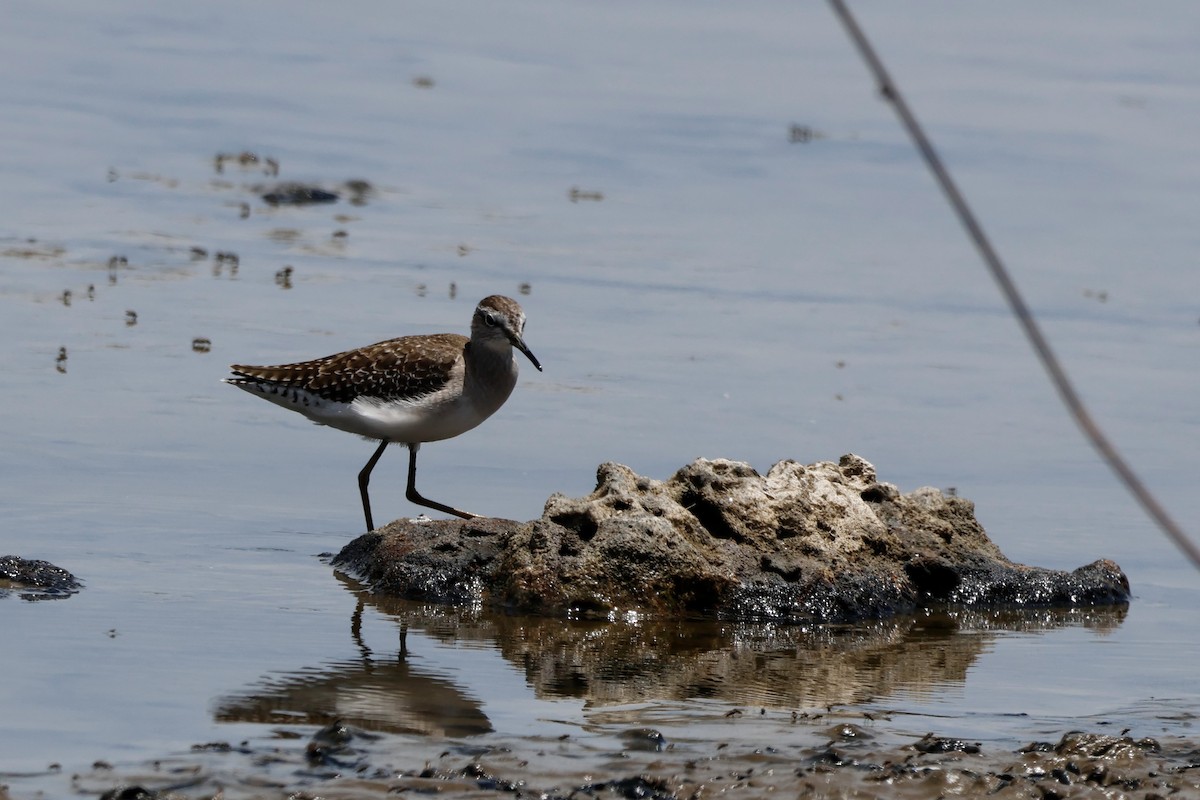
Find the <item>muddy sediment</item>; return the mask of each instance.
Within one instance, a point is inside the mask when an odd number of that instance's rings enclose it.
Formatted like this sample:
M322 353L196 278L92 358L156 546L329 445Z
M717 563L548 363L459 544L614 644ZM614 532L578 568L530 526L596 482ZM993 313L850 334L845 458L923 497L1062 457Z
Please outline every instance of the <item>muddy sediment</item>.
M873 465L855 455L845 455L837 462L779 462L764 476L740 461L697 459L664 482L640 476L621 464L605 463L598 468L596 491L581 499L552 495L540 519L522 523L503 520L397 521L354 540L334 560L335 565L364 581L377 593L438 602L479 604L526 613L607 618L622 614L697 614L725 619L804 623L830 623L889 617L940 604L970 607L1083 607L1122 604L1129 600L1129 582L1118 565L1102 558L1068 572L1013 563L987 536L969 500L926 487L903 495L894 485L878 480Z
M415 742L371 735L334 722L307 736L280 728L271 739L242 743L208 742L142 766L97 763L88 771L71 775L48 773L37 781L41 786L69 785L69 794L117 800L196 800L200 798L358 798L409 795L455 797L694 799L729 793L737 797L933 798L942 796L1024 798L1106 797L1155 798L1196 796L1200 789L1197 747L1190 742L1129 736L1117 731L1073 731L1011 747L935 735L897 735L896 722L888 717L831 710L799 714L746 709L723 713L720 720L697 720L707 731L719 723L723 735L712 739L680 738L646 727L581 730L533 739L480 742ZM0 786L0 799L22 797L20 780L8 790Z

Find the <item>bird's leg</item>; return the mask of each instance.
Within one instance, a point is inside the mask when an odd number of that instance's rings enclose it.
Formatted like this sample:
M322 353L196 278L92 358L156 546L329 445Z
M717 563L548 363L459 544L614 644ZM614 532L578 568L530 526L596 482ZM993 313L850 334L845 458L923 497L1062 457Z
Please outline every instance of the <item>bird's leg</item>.
M359 474L358 480L368 533L375 529L374 528L368 492L368 485L371 472L390 442L384 439Z
M415 486L416 466L416 456L420 443L408 444L410 452L406 497L412 503L431 508L466 519L479 518L479 515L459 510L437 502L425 499L417 491Z

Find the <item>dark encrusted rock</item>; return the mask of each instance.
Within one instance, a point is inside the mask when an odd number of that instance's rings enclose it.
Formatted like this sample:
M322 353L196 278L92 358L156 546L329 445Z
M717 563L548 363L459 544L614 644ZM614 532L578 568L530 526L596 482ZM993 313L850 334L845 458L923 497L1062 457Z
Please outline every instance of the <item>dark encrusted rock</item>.
M332 562L337 566L362 578L377 592L414 599L461 604L477 603L494 576L501 547L518 523L505 520L483 518L469 521L451 520L423 521L399 520L377 530L358 537L343 548Z
M17 556L9 555L0 557L0 598L14 589L24 600L38 600L64 598L79 591L81 585L78 579L69 572L47 561L26 559Z
M552 495L541 518L524 524L496 519L426 522L398 521L353 541L333 563L363 580L376 591L410 598L491 605L545 614L687 613L789 622L840 621L885 617L936 604L994 607L1087 606L1128 602L1129 585L1117 564L1100 560L1068 573L1009 562L977 523L972 502L927 487L902 495L894 485L878 482L873 465L851 454L836 463L779 462L764 476L739 461L697 459L666 481L648 479L617 463L604 463L598 470L596 491L583 499Z

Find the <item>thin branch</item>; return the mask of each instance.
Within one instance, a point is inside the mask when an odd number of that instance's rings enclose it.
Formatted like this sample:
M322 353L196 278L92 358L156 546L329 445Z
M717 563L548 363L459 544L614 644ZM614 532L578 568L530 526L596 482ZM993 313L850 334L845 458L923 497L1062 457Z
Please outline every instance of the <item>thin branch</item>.
M874 77L883 98L890 102L999 287L1067 409L1091 444L1156 524L1191 561L1200 570L1200 551L1146 487L1092 418L1045 337L1012 278L907 103L843 0L830 0L832 8L843 24Z

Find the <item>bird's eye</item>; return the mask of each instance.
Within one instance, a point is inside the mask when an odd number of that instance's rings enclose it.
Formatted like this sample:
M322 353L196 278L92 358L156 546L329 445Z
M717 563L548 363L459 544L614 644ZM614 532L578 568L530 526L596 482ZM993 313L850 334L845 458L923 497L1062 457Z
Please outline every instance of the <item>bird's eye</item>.
M482 317L485 323L490 327L495 327L497 323L495 316L489 312L482 312Z

